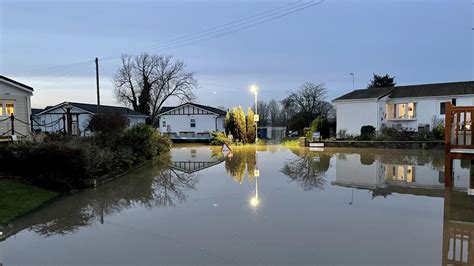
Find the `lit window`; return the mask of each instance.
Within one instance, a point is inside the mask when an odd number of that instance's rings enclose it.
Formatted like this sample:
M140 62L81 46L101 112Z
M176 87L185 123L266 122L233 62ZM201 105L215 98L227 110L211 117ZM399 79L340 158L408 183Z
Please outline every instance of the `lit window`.
M0 116L3 116L3 103L4 102L0 101Z
M192 127L192 128L196 127L196 124L195 119L191 119L190 122L190 127Z
M406 104L397 104L398 110L398 114L397 118L400 119L401 119L405 118L406 112Z
M411 119L412 119L416 118L416 114L415 110L416 108L416 104L414 103L408 103L408 118Z
M14 102L12 101L6 101L5 108L6 113L9 117L10 116L14 114Z

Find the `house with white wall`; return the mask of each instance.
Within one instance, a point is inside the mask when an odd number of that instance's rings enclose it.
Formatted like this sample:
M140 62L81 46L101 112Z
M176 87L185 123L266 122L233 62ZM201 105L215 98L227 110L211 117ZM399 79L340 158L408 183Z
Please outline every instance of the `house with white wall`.
M74 135L84 136L90 134L90 133L87 129L89 122L93 115L99 113L122 114L127 120L129 128L130 127L141 124L144 124L148 116L139 112L130 109L125 107L115 106L101 105L99 109L96 104L92 104L72 102L64 102L54 106L49 106L41 110L35 109L31 119L34 131L43 132L55 132L62 131L67 132L69 120L71 124L71 134Z
M349 134L360 134L361 127L365 125L372 125L378 130L385 126L392 127L404 128L411 131L417 131L420 127L432 129L440 123L444 123L445 115L445 103L450 101L453 105L464 106L470 106L474 105L474 81L466 81L462 82L440 83L389 87L385 88L374 88L355 90L339 97L332 101L336 108L337 132L344 130Z
M31 132L31 128L29 124L31 112L31 96L33 96L33 88L29 86L9 78L0 75L0 136L7 136L16 135L20 137L27 137ZM15 131L13 135L12 126L11 115L14 116L13 126Z
M158 127L161 132L170 136L171 140L209 140L211 136L210 132L216 131L220 132L224 132L224 121L227 112L218 108L192 103L187 103L177 106L162 107L158 115L159 119L159 123Z

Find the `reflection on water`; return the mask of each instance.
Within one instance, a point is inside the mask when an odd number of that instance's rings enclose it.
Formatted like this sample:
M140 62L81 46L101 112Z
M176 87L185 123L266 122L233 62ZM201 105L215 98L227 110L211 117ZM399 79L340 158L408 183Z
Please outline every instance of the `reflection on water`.
M159 245L160 249L136 252L124 249L125 242L115 246L113 255L102 263L124 263L129 257L137 259L130 263L160 263L205 264L215 259L226 264L280 263L285 264L337 263L408 264L453 264L474 265L474 197L467 194L468 189L474 189L474 168L469 161L458 161L454 166L454 186L451 190L444 187L444 161L442 152L414 150L330 149L315 152L304 148L286 149L276 146L253 148L238 148L229 153L206 146L181 146L172 149L171 158L157 160L125 176L96 188L66 196L39 210L18 219L3 229L0 245L0 262L29 263L36 260L46 262L45 258L54 258L61 246L71 244L71 236L81 236L94 225L103 242L113 244L118 234L141 247ZM55 248L43 245L38 254L24 257L17 246L28 246L29 241L38 237L43 241L50 239L60 245ZM67 263L91 263L83 258L99 259L84 249L77 248L70 254L75 259ZM155 233L172 232L172 237L146 240ZM89 235L80 240L83 247L98 239ZM373 257L359 256L369 249L374 251ZM121 225L122 231L110 231L113 225ZM144 230L144 235L137 234L137 230ZM285 250L289 257L277 250ZM175 253L187 256L170 256ZM235 250L239 256L228 250Z
M306 192L315 188L320 189L324 189L325 179L325 174L328 170L330 165L330 161L331 155L324 153L317 153L311 152L307 149L292 149L291 151L297 155L298 157L289 161L284 163L284 165L280 171L285 175L292 181L299 183Z

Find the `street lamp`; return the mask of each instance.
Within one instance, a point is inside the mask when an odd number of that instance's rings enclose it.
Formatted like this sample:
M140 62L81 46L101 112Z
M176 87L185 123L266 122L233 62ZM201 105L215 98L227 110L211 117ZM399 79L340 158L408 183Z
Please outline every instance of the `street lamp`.
M257 146L258 142L258 119L259 121L257 106L258 102L257 99L258 89L257 85L254 84L250 86L251 93L252 92L253 92L255 96L255 113L254 118L256 134L255 137L255 143Z
M348 74L352 76L352 80L353 90L355 89L355 76L353 72L349 73L351 74Z

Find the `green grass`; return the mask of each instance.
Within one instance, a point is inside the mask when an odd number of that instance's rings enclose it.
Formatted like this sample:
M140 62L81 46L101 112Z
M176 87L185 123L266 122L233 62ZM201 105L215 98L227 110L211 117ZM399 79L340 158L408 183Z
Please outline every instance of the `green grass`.
M290 140L285 140L281 142L281 145L285 147L299 147L299 139L292 139Z
M31 185L9 180L0 180L0 224L4 224L15 218L32 210L38 207L57 196L58 196L58 193L42 189Z

